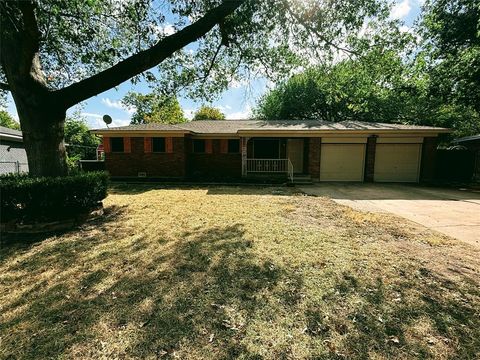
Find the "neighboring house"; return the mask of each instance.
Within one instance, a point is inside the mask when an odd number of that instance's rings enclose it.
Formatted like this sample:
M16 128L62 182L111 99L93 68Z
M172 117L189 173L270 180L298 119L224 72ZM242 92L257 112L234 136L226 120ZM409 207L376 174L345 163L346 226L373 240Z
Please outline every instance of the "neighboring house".
M438 133L449 133L448 129L432 127L346 121L336 123L311 120L307 121L205 120L174 125L158 124L145 124L94 130L95 134L103 135L106 168L114 178L138 177L191 179L197 178L222 180L282 175L317 181L415 182L432 180L435 169L435 159Z
M473 172L473 180L480 181L480 134L476 135L459 138L452 141L456 144L463 146L468 149L472 153L474 157Z
M26 152L24 148L22 132L20 131L0 126L0 174L26 172L28 172L28 164Z

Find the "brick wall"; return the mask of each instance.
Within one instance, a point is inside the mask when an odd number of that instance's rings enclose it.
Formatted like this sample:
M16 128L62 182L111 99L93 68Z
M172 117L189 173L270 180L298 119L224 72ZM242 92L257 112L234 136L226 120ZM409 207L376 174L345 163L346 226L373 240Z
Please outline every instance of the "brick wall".
M194 179L201 179L222 181L222 179L226 181L241 178L241 174L242 166L240 153L231 154L225 153L225 146L222 147L222 140L218 139L211 139L211 153L191 153L191 139L187 139L187 143L188 160L187 167L187 177Z
M420 176L420 181L425 182L431 181L435 179L436 164L437 146L437 137L425 137L423 142L422 149L421 167Z
M376 147L377 136L370 136L367 140L366 147L364 179L365 182L373 182L374 180L375 159Z
M173 153L144 153L144 137L131 137L131 153L116 153L110 152L105 154L105 160L106 168L112 177L137 177L139 172L146 172L147 177L170 178L185 178L185 158L186 160L185 142L184 138L172 138L173 149Z
M319 181L320 173L320 166L321 138L309 138L308 161L308 171L313 181Z

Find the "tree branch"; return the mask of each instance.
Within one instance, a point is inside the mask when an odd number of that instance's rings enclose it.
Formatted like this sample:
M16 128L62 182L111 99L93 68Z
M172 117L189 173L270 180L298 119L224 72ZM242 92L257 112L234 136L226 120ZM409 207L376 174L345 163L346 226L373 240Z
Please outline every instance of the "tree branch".
M11 90L9 85L6 83L4 83L0 82L0 90L9 91Z
M307 30L310 34L311 36L312 32L315 36L317 36L319 40L323 41L330 46L336 49L337 50L344 52L348 54L359 55L356 51L346 48L340 46L329 40L323 35L321 34L314 28L301 19L291 8L288 4L287 2L286 4L286 8L287 10L293 18Z
M195 41L209 32L212 28L242 5L247 0L225 0L221 5L209 11L199 20L176 33L161 40L155 45L148 49L135 54L111 67L97 74L54 92L54 95L68 108L80 102L118 85L134 76L139 74L157 65L173 54L174 52Z

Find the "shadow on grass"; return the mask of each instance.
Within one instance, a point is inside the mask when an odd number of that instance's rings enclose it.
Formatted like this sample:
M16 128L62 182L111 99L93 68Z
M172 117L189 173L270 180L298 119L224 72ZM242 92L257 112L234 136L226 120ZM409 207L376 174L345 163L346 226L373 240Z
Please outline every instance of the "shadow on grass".
M106 333L132 332L134 336L125 352L131 356L141 358L155 354L170 354L187 340L193 348L221 344L222 356L233 357L248 351L237 341L245 335L245 324L262 301L257 295L274 287L280 277L288 276L284 271L267 262L257 261L250 253L251 242L244 239L242 225L225 227L212 228L193 234L185 234L168 253L153 254L150 262L144 262L143 251L152 252L148 245L140 246L142 239L128 247L130 253L122 259L114 250L106 255L101 252L88 260L78 258L80 254L90 252L99 243L90 239L76 242L75 251L67 246L51 247L11 267L9 271L21 271L35 275L41 266L49 262L66 272L74 272L75 282L71 277L59 274L36 284L8 305L3 307L4 311L22 309L0 325L0 332L11 353L0 353L3 357L16 356L15 348L21 358L57 357L80 346L84 352L81 357L87 357L99 350L100 340ZM112 279L109 268L121 266L123 275ZM21 348L15 347L15 337L21 337L22 343ZM101 268L91 269L94 263L103 263ZM83 267L74 268L83 262ZM99 232L103 225L99 223ZM160 233L158 240L162 241Z
M477 359L480 354L480 320L478 316L479 304L471 301L480 297L480 289L476 286L460 286L427 271L420 270L413 273L400 272L404 280L394 285L386 285L380 276L374 283L361 281L362 275L345 273L338 278L334 292L323 298L324 303L311 305L305 313L308 335L326 344L331 352L319 358L350 358L361 359L380 358ZM470 278L466 277L463 284L470 284Z
M366 359L376 355L381 358L436 357L428 341L428 334L411 335L411 329L424 320L430 325L427 330L436 336L432 341L444 342L449 349L455 349L447 358L474 358L476 349L480 348L480 321L478 317L478 304L472 301L480 295L474 287L449 282L426 270L403 269L397 274L402 280L386 284L382 277L372 278L358 272L328 273L320 272L315 275L318 286L334 286L320 300L313 296L318 289L306 289L307 273L261 259L252 251L253 243L247 239L242 225L221 226L180 234L179 241L168 242L160 232L151 238L140 236L131 241L123 241L128 232L123 223L100 222L91 226L95 234L53 244L6 269L8 273L20 273L17 277L10 275L2 279L4 283L22 282L20 276L37 276L39 280L1 309L11 314L0 323L0 331L4 349L0 351L0 358L54 358L58 357L95 358L99 356L141 358L166 356L200 358L295 358L293 347L302 342L309 357L322 359L349 358ZM293 332L298 338L279 346L272 343ZM272 328L282 332L268 335ZM405 301L415 294L414 301ZM455 340L455 347L448 343Z
M85 228L94 227L102 227L109 223L115 223L123 215L125 208L113 205L108 207L104 208L104 214L98 217L88 220L83 223L66 230L46 232L35 234L2 234L2 240L0 246L0 264L12 256L16 255L18 252L27 251L37 244L47 239L56 237L67 236L78 232ZM42 253L39 254L39 259L42 260Z

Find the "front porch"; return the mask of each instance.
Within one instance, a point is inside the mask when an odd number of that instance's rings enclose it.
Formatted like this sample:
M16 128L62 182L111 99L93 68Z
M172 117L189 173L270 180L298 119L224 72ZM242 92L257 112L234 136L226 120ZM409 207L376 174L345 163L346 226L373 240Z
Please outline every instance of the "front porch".
M289 181L293 182L295 175L305 175L304 170L308 168L306 161L308 158L308 139L300 138L264 138L257 137L253 138L241 138L242 170L242 177L246 178L251 177L286 177Z

